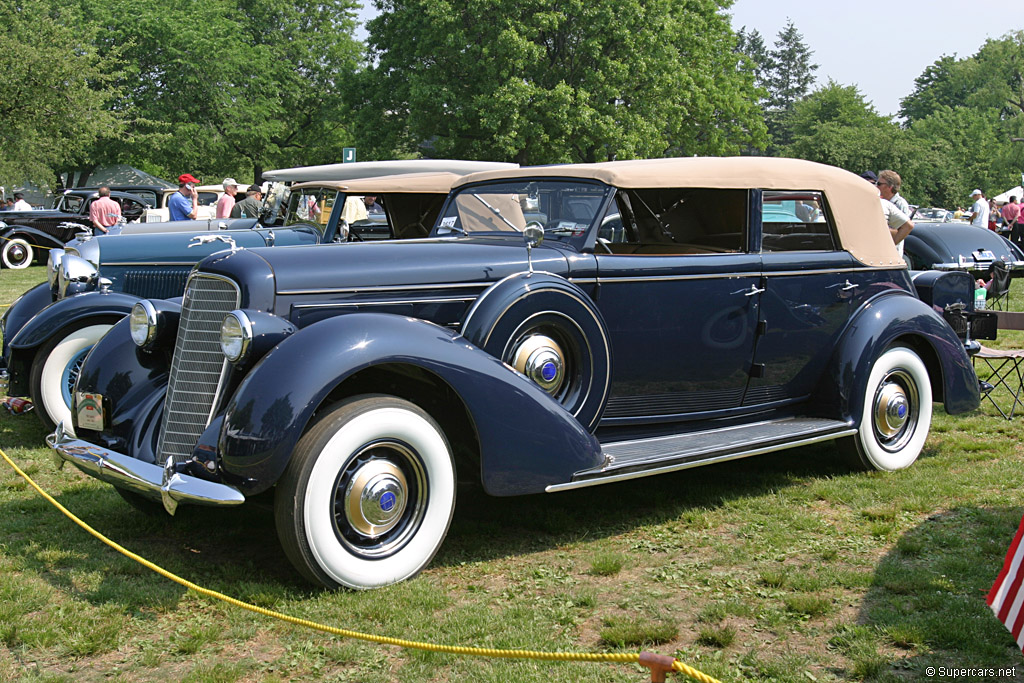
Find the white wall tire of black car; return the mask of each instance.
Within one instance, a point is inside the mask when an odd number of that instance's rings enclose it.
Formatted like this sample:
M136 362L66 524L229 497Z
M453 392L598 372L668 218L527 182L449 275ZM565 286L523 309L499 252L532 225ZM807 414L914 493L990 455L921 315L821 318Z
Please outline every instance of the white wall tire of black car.
M913 464L921 453L929 432L933 409L931 384L925 364L912 349L902 346L892 346L880 355L873 363L865 389L864 404L858 432L853 438L856 456L863 467L870 470L893 471L903 469ZM900 407L906 407L905 415L900 415Z
M412 578L430 562L446 536L455 506L455 468L451 450L438 424L415 404L392 396L366 395L354 397L332 406L301 438L275 491L275 519L279 537L288 558L308 580L329 588L371 589Z
M2 260L4 266L10 269L23 269L31 265L34 259L34 250L31 244L23 238L11 238L3 240L3 244L0 248L0 260Z
M98 323L64 330L39 349L32 366L30 378L30 394L40 419L48 429L53 430L59 422L63 421L67 429L73 433L70 402L73 385L82 362L89 351L113 325L108 323Z

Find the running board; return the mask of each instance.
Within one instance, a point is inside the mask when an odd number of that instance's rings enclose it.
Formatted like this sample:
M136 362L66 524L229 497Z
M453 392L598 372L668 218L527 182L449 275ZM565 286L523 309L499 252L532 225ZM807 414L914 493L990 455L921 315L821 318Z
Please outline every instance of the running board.
M856 430L848 422L818 418L797 417L766 421L699 432L603 444L604 461L601 466L577 472L571 482L547 486L545 492L556 492L665 473L812 444L855 434Z

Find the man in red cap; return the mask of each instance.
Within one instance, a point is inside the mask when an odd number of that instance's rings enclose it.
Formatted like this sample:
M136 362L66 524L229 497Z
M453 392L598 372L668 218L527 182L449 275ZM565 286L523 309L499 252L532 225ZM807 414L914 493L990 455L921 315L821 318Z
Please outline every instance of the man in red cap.
M169 220L174 221L193 219L197 218L198 195L195 186L199 181L190 174L186 173L179 176L179 191L171 195L168 200Z

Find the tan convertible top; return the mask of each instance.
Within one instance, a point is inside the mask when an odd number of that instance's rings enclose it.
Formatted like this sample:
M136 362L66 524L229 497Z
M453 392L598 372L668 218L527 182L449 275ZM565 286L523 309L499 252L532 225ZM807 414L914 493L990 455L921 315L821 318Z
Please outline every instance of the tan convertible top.
M414 173L347 180L310 181L291 185L292 192L309 187L324 187L354 194L417 193L432 193L447 194L453 184L460 176L454 173L442 172L433 172L429 173Z
M890 237L876 188L853 173L831 166L798 159L755 157L692 157L617 161L589 164L575 164L486 171L463 176L453 184L453 190L469 183L492 180L537 177L568 177L594 179L616 187L629 189L691 187L695 188L823 191L834 218L842 247L866 265L903 267L904 263Z

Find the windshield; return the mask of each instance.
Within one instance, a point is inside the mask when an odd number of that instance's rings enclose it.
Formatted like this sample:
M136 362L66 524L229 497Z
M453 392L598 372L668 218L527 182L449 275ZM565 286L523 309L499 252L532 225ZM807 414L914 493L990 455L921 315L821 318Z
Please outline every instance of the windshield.
M85 199L83 196L67 194L60 197L54 208L60 211L77 214L81 212L83 203Z
M300 223L312 224L318 227L322 234L330 219L335 204L340 193L336 189L317 187L311 187L294 191L290 193L284 224L289 225Z
M595 221L611 188L600 183L577 180L545 179L533 180L500 181L461 188L452 195L437 223L438 235L495 232L522 232L527 224L536 223L541 225L548 237L565 238L582 236Z

